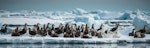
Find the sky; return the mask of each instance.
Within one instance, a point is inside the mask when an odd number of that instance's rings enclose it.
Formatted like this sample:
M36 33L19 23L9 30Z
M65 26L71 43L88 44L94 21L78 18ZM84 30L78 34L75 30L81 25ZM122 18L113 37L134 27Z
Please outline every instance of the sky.
M71 11L77 8L79 8L87 10L102 10L117 11L132 10L136 10L138 9L144 11L150 11L150 0L0 0L0 10L16 11L27 10L43 11Z

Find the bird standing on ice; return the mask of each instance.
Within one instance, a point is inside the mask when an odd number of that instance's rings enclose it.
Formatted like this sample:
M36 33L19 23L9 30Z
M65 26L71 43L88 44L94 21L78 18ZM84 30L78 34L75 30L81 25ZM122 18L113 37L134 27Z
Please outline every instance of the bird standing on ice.
M103 23L102 25L101 23L100 28L98 28L96 33L94 34L97 36L99 37L97 38L102 38L102 33L104 32L103 29Z
M119 24L116 24L116 26L114 28L110 29L108 33L110 35L107 37L115 38L119 38L120 37L117 32L118 32L119 26Z
M19 29L19 27L18 24L15 30L12 30L11 36L20 36Z
M137 31L135 32L135 36L133 37L138 38L144 38L145 36L146 30L146 28L147 30L146 25L144 25L144 28L139 30L140 31Z
M91 36L95 36L95 32L94 25L93 23L92 26L90 30L91 34Z

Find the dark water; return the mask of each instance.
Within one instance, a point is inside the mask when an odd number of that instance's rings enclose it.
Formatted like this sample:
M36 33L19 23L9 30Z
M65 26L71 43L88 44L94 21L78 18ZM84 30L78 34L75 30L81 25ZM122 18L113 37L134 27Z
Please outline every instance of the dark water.
M150 48L150 44L0 44L0 48Z

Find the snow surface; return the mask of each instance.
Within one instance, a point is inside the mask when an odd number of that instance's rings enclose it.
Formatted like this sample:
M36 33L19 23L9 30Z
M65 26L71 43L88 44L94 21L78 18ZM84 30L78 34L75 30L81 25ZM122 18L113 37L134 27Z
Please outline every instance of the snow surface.
M1 35L0 39L0 43L61 43L59 44L63 43L67 43L80 44L94 44L92 43L96 44L95 43L99 44L106 43L150 43L150 38L149 37L150 35L145 35L148 37L142 38L137 38L129 37L115 38L88 38L90 39L86 38L71 38L57 37L52 37L48 36L42 37L38 36L40 37L34 36L30 37L32 36L26 36L12 37L9 35Z
M25 35L20 37L11 37L10 34L4 34L6 35L1 34L0 37L0 43L118 43L119 41L124 42L149 42L149 38L150 36L148 33L145 38L139 39L141 38L137 38L129 37L128 34L133 30L131 29L136 28L136 30L140 29L145 25L147 25L148 29L147 27L148 32L150 32L150 18L149 14L138 10L137 11L119 12L115 12L103 10L89 11L84 10L79 8L77 8L77 9L70 12L64 12L60 11L52 12L54 11L46 12L28 11L13 12L5 11L2 10L0 13L0 28L3 24L14 25L24 25L26 23L30 24L28 25L33 25L39 23L42 25L48 23L55 24L55 27L59 27L57 26L61 23L65 24L66 23L73 24L71 23L76 23L78 25L87 24L89 25L91 29L91 25L94 24L95 29L98 29L102 23L104 26L104 30L109 30L113 27L114 27L116 23L119 23L120 25L118 31L117 30L119 38L115 38L110 36L116 36L112 34L104 35L104 38L98 38L94 37L91 39L73 38L65 38L61 37L55 38L47 36L45 37L40 37L34 36L36 37L30 37L29 35ZM11 29L15 27L9 27ZM10 30L7 32L10 33Z

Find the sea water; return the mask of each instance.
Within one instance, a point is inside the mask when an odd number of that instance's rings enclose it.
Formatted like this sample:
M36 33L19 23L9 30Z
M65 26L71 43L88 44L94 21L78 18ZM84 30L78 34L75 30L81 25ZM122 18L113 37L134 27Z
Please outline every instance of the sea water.
M150 44L141 43L137 43L135 44L2 44L1 43L0 48L150 48Z

